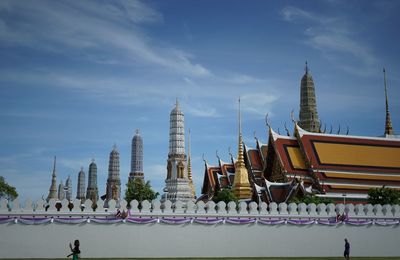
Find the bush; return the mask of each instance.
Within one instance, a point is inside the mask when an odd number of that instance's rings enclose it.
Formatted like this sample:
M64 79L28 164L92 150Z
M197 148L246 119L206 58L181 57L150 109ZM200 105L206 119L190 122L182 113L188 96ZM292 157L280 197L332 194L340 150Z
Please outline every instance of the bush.
M308 195L301 196L297 196L291 199L288 203L292 203L293 202L299 204L299 203L303 203L308 204L313 203L317 205L321 203L322 203L326 204L333 203L333 200L330 198L324 198L318 197L314 194L306 194Z
M380 205L389 204L393 205L396 204L400 204L400 191L396 189L393 189L383 186L380 188L373 188L368 191L368 203L373 204L382 204Z
M5 181L4 177L0 176L0 199L5 198L9 200L13 200L18 197L18 192L17 194L16 188L10 185L6 182Z
M221 201L225 202L227 204L231 201L238 202L238 198L236 197L231 189L230 189L225 188L217 192L215 196L214 194L213 200L216 204L217 203Z
M129 179L128 183L126 184L127 188L125 192L125 199L127 202L129 207L129 203L133 200L137 200L139 203L145 200L147 200L151 201L155 199L156 199L159 194L158 192L154 192L151 187L150 182L150 181L145 182L141 179Z

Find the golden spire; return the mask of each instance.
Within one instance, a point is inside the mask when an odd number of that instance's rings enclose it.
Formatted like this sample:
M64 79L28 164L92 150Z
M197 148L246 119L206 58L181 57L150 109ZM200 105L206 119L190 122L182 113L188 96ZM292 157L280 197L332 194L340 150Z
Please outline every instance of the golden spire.
M252 190L250 186L248 175L248 172L244 162L243 149L243 144L241 128L241 124L240 101L240 97L239 100L239 110L238 114L239 120L239 129L238 152L238 157L237 161L235 165L235 174L233 186L233 191L235 195L238 199L249 200L252 198Z
M384 78L385 97L386 103L386 114L385 131L385 135L394 135L391 121L390 116L388 101L387 87L386 80L386 73L385 68L383 68Z
M188 163L187 170L188 174L189 184L191 191L192 195L194 198L196 197L195 188L193 183L191 167L191 159L190 142L190 128L188 131Z

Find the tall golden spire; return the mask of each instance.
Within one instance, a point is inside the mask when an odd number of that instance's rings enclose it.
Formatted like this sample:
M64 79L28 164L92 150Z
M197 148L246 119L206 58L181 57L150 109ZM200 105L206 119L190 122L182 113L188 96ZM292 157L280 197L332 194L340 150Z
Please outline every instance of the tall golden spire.
M240 101L240 97L239 100L239 110L238 115L239 127L238 153L238 157L237 161L235 165L235 173L233 187L233 191L235 195L238 199L245 200L250 200L252 197L252 190L250 186L248 175L248 172L244 162L243 149L243 144L241 128L241 122Z
M191 165L191 159L190 142L190 128L188 131L188 163L187 170L188 174L189 184L193 198L194 197L195 199L196 195L195 189L192 176Z
M385 135L392 135L394 134L391 121L389 109L388 100L387 88L386 77L386 73L385 68L383 68L384 78L384 88L385 92L386 110L386 114L385 131Z

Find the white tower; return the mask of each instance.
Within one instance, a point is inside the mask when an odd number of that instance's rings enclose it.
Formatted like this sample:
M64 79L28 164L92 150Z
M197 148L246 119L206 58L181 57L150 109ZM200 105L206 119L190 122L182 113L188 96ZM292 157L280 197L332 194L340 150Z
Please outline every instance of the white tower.
M184 115L180 109L179 104L177 99L175 108L171 111L170 116L169 148L167 167L166 187L164 189L164 193L162 196L162 201L169 200L173 202L180 200L184 202L194 199L190 188L187 167L187 160L185 152L185 144L184 121Z

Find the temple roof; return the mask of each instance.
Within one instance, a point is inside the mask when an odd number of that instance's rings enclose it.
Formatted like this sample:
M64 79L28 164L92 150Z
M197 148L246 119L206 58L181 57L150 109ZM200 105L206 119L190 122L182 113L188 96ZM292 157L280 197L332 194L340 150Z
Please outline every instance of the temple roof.
M300 141L301 147L310 163L312 168L322 170L330 170L353 171L381 173L400 173L400 140L391 138L367 137L340 135L336 135L313 133L307 132L296 125L296 132Z
M289 173L298 174L302 175L306 174L308 170L306 162L301 150L298 140L295 137L283 135L278 134L271 129L270 132L270 140L273 147L285 171Z

